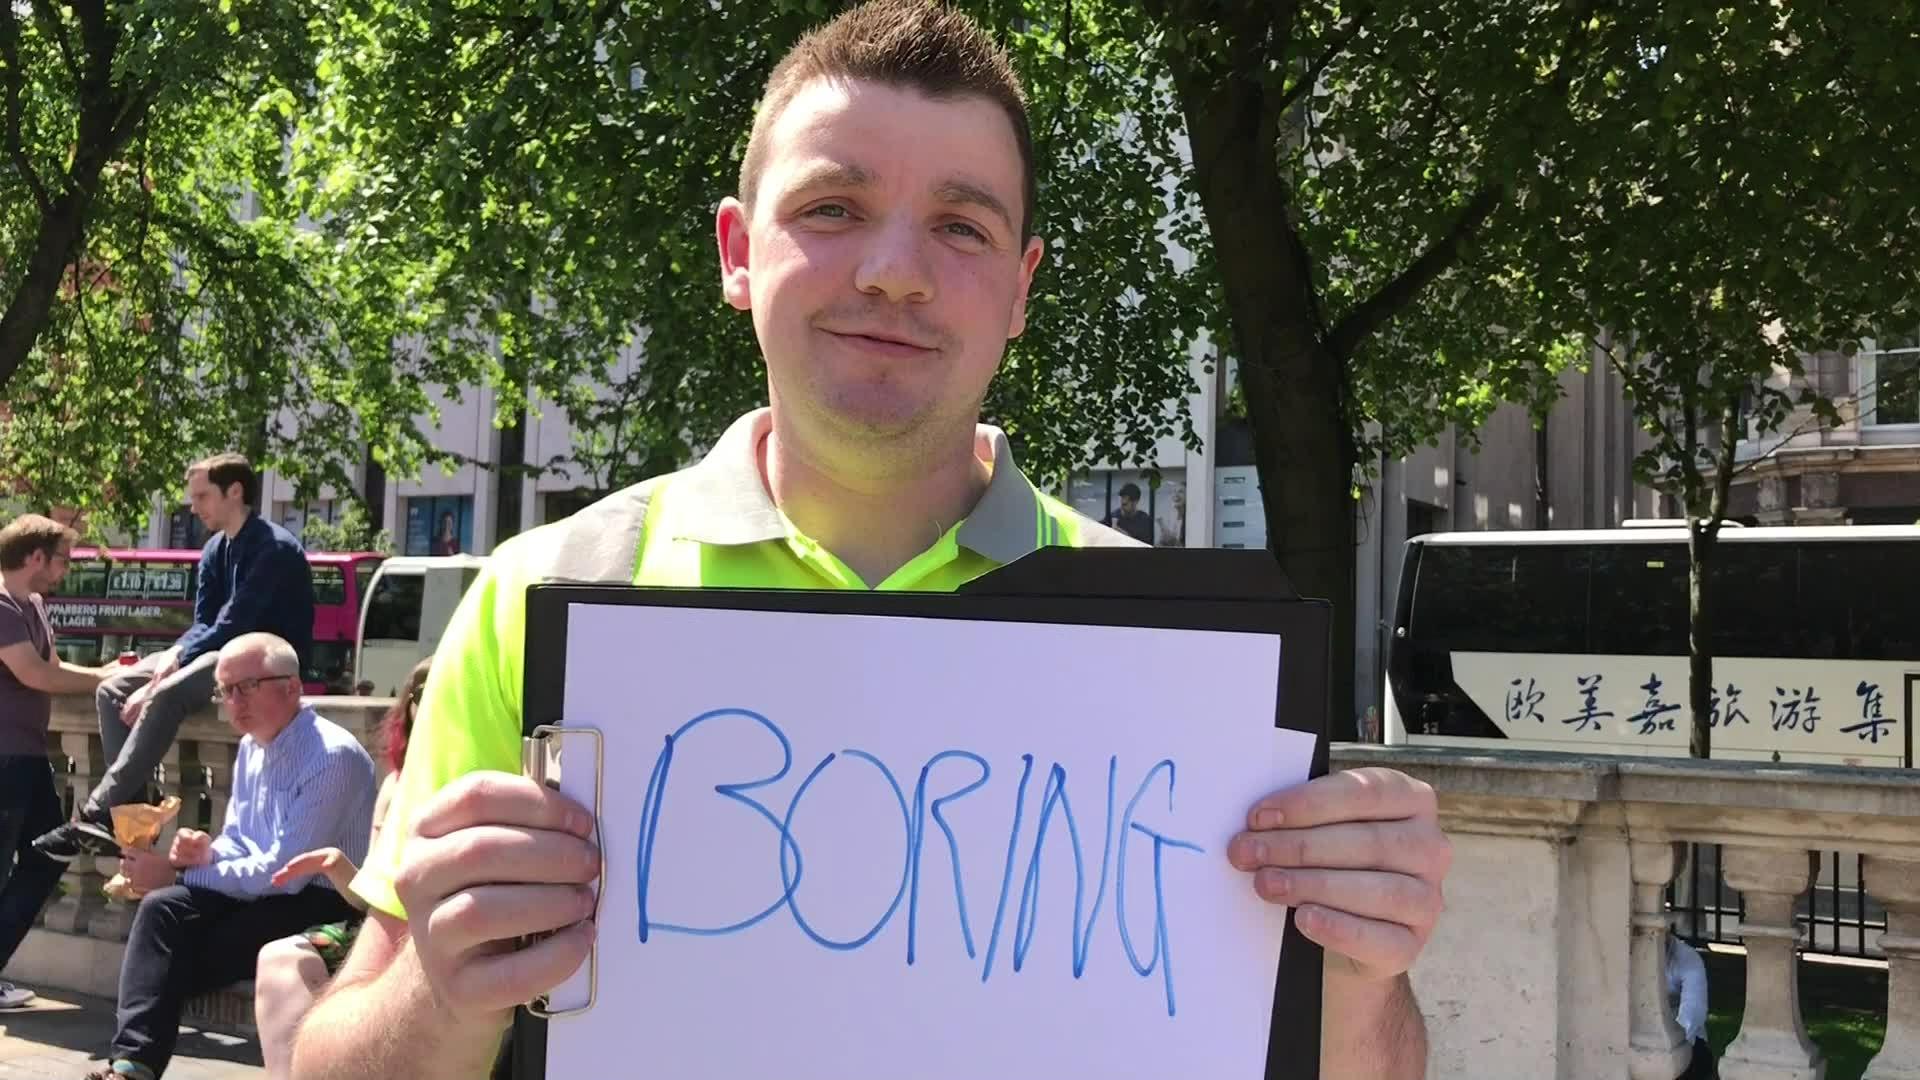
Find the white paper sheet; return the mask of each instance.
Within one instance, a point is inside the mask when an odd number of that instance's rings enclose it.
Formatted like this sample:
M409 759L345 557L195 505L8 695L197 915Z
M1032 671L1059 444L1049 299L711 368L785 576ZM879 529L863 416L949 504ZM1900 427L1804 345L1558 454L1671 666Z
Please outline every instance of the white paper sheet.
M1200 1077L1219 1080L1262 1077L1285 910L1259 900L1224 852L1254 799L1307 778L1313 737L1272 727L1281 644L1271 635L621 606L574 606L568 632L565 723L599 728L607 738L602 820L608 866L599 927L597 1004L549 1026L549 1077L590 1077L630 1068L653 1079ZM563 767L562 789L591 805L591 770ZM556 1008L585 999L584 972L552 996Z

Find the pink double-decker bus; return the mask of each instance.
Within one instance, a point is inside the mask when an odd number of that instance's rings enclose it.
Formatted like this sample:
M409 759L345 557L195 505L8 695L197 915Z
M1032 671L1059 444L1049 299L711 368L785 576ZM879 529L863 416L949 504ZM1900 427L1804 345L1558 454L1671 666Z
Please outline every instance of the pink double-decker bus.
M70 569L58 592L45 598L59 654L69 662L92 666L128 653L141 657L166 648L192 625L199 550L101 549L75 548ZM373 553L309 552L314 604L313 651L302 679L307 693L351 693L361 606L375 571L385 556Z

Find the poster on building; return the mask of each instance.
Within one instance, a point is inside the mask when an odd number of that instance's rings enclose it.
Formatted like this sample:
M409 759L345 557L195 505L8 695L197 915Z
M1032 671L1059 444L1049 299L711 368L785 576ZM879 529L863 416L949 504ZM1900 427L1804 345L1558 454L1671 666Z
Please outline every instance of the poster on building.
M443 556L472 552L472 498L467 496L423 497L407 499L405 554Z
M1143 543L1164 547L1186 547L1186 504L1184 469L1162 469L1157 485L1146 472L1137 470L1097 470L1074 477L1068 485L1066 500L1078 513L1122 532Z

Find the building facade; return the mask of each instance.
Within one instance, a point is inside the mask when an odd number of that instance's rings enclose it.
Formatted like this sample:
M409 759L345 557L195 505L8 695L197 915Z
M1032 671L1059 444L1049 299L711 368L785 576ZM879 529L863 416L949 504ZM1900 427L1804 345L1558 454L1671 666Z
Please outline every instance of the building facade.
M1736 452L1736 470L1729 489L1729 516L1755 525L1920 524L1920 330L1867 340L1853 357L1827 352L1806 359L1805 385L1838 406L1839 424L1821 422L1805 409L1796 412L1776 433L1743 439Z

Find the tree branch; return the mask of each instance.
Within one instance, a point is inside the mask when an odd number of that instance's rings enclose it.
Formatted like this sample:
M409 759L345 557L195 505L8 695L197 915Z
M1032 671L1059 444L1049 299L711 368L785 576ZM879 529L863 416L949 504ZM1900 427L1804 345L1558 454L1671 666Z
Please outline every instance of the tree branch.
M1638 402L1651 402L1652 398L1645 393L1643 380L1637 379L1622 357L1615 353L1612 344L1603 345L1589 333L1586 337L1590 347L1601 351L1606 357L1609 366L1621 379Z
M1362 30L1365 22L1375 12L1375 7L1370 4L1359 9L1334 36L1319 56L1311 62L1303 76L1281 94L1271 106L1273 110L1283 113L1314 86L1326 69Z
M1730 480L1755 470L1758 465L1772 458L1796 437L1819 429L1826 422L1817 413L1811 413L1800 424L1780 437L1772 446L1748 460L1737 464L1730 471ZM1759 442L1764 441L1763 437L1755 440Z
M1446 232L1399 274L1342 318L1329 336L1328 347L1341 361L1350 358L1359 345L1379 330L1435 279L1458 262L1467 241L1495 210L1504 197L1504 186L1496 183L1484 187L1471 198Z
M4 81L5 103L5 136L8 154L30 191L35 203L43 216L53 214L53 204L46 187L34 168L26 152L22 136L23 122L21 92L24 70L18 51L19 25L10 0L4 0L0 5L0 58L6 65Z

